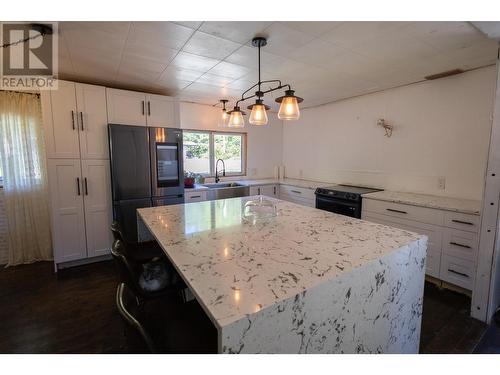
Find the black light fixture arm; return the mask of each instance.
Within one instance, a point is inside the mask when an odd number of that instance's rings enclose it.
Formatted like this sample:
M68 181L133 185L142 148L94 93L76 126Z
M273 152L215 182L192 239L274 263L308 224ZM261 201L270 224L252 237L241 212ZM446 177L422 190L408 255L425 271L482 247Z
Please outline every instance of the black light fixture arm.
M283 89L284 88L288 88L288 90L291 90L291 86L288 84L282 84L281 80L267 80L265 81L260 81L248 89L244 92L243 93L241 99L240 99L236 102L235 106L239 106L239 103L255 97L259 98L260 99L263 95L274 91ZM280 84L277 87L271 88L267 90L263 91L260 90L260 85L264 83L276 83L276 82ZM253 88L258 85L259 85L259 91L258 91L252 95L248 96L245 97L244 95L253 89Z

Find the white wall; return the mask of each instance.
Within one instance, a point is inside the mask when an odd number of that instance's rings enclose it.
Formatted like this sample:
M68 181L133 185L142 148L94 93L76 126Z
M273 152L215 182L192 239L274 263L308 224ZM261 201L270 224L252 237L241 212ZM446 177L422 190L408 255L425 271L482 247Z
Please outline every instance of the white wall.
M482 194L488 149L495 75L495 67L489 67L451 77L398 88L302 110L300 120L295 122L285 122L283 126L283 160L286 176L330 182L359 184L400 191L409 191L476 199L482 199ZM384 118L395 127L392 138L385 137L383 129L376 125L378 118ZM445 190L438 189L438 180L441 175L445 178Z
M254 126L246 124L244 128L235 131L247 133L247 176L253 178L260 178L273 177L274 172L274 167L281 164L282 152L282 122L278 120L276 113L269 113L269 124L266 126ZM220 113L220 108L198 104L180 102L180 121L182 129L229 131L232 129L219 128L217 125ZM248 121L248 116L245 116L245 121Z

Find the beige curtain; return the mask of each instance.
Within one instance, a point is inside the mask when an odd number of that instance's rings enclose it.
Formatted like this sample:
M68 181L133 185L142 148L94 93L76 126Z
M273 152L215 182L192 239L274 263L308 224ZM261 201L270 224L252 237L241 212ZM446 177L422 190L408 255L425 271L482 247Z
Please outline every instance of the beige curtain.
M4 195L8 229L8 241L9 253L7 266L29 263L53 259L51 242L47 179L40 99L37 95L0 91L0 160L3 172Z

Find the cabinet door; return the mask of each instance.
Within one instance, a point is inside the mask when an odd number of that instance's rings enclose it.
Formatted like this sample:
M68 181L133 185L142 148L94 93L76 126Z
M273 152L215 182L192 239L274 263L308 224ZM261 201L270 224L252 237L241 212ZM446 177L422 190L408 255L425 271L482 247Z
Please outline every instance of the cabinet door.
M112 221L112 210L109 160L82 160L83 193L84 199L86 228L87 248L88 257L98 256L108 254L111 248L112 238L110 230L110 226Z
M261 195L262 186L250 186L249 192L250 196L257 195Z
M106 88L108 120L109 123L142 126L146 126L146 106L145 95L144 93L131 91Z
M77 111L75 91L75 84L71 82L59 81L57 90L50 91L50 93L43 93L42 98L42 106L45 135L47 158L64 158L71 159L80 157L77 117Z
M147 126L152 127L171 127L176 128L180 127L176 120L176 103L172 97L157 95L147 94L146 97Z
M106 97L106 88L99 86L84 84L76 84L76 93L78 117L78 122L80 130L79 135L81 158L86 159L108 159L108 143L107 120Z
M55 262L59 263L86 258L86 247L85 226L82 183L80 163L80 159L49 159L48 164L49 186L51 206L52 230Z
M261 194L266 196L273 197L277 197L278 190L276 185L265 185L260 187L261 191Z

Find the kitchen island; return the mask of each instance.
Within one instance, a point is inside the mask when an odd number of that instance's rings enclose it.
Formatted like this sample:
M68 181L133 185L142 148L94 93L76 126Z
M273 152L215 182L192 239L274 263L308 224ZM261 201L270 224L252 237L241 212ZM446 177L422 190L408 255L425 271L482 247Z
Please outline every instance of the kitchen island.
M244 197L194 203L138 209L138 231L141 240L156 239L218 330L218 347L220 353L417 353L419 347L427 237L410 232L343 216L270 198L277 206L277 216L252 223L243 218L244 204L257 197Z

